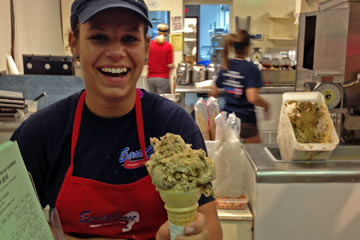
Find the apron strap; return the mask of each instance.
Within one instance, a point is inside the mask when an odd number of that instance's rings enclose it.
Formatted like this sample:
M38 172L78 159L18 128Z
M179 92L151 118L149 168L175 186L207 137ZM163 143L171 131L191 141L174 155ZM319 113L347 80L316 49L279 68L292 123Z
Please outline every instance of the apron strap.
M145 138L143 122L142 107L141 101L141 97L140 95L142 94L141 90L137 89L136 96L136 102L135 106L136 114L136 121L137 125L138 137L142 153L143 158L146 162L148 160L145 149Z
M85 103L86 90L81 93L81 94L78 101L75 114L72 132L71 147L71 162L69 168L67 172L67 176L68 174L72 175L73 169L73 164L75 152L79 134L82 116L84 101ZM148 159L146 155L145 146L145 141L143 121L142 110L141 98L142 94L141 90L137 89L136 90L136 99L135 103L136 119L138 138L142 153L143 158L143 162L147 161Z
M76 147L78 139L81 122L83 109L84 101L85 103L86 90L81 93L81 94L77 105L74 119L72 132L71 147L71 161L69 169L67 172L67 174L72 174L73 168L73 163Z

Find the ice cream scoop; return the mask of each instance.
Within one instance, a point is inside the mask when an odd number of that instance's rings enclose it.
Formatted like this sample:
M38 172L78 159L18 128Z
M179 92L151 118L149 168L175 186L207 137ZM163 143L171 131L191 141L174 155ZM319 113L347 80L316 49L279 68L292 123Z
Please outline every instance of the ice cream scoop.
M150 141L154 149L154 153L146 164L148 171L152 178L153 184L159 189L171 190L176 191L186 192L196 188L200 187L203 194L207 196L211 195L215 196L210 182L215 179L215 168L212 160L206 156L206 152L202 149L196 150L192 149L190 144L186 144L180 135L168 133L159 139L155 138L151 138Z
M212 160L207 157L205 151L201 149L197 150L192 149L190 144L186 144L180 135L168 133L159 139L151 137L150 141L154 149L154 153L146 163L148 171L152 178L152 181L165 204L165 208L167 211L170 228L171 239L173 239L179 234L183 234L184 226L195 219L198 206L198 201L202 193L206 196L214 196L214 192L211 183L215 178L215 168Z

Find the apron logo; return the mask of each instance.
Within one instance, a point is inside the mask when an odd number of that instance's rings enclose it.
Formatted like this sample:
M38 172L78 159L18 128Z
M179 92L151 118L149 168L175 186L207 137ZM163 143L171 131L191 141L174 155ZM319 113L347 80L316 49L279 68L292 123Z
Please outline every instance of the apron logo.
M129 232L132 228L134 224L140 221L140 217L138 212L134 211L131 211L126 214L122 216L119 213L115 212L108 215L98 216L91 216L91 211L83 211L80 215L80 223L87 223L89 228L98 228L107 226L116 225L117 229L119 226L117 225L120 225L122 233L123 232Z
M142 151L140 150L129 152L130 148L128 147L127 147L123 149L120 154L119 161L125 169L135 169L144 166L146 161L143 157L142 155ZM149 158L151 154L153 154L154 151L152 145L149 145L145 150L146 157Z

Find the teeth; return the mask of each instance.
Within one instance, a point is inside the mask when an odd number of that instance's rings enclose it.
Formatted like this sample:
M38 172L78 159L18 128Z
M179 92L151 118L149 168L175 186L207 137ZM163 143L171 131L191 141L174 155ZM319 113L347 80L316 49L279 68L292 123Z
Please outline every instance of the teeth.
M118 74L122 73L126 73L128 71L126 67L119 68L115 68L103 67L105 68L101 68L101 71L109 73Z

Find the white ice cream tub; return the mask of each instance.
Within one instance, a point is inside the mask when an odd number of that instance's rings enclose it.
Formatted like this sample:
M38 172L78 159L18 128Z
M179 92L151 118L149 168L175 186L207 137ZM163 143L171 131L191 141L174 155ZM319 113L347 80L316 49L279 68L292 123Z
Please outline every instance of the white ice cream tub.
M323 96L320 92L287 92L282 95L282 104L279 121L277 141L279 148L282 160L288 161L291 160L328 160L332 152L336 147L338 145L339 141L333 122L331 118ZM320 105L325 105L325 117L322 121L326 121L329 123L329 127L327 130L331 132L332 138L332 142L328 143L301 143L297 142L294 131L292 125L288 116L288 110L285 104L291 101L299 101L297 102L306 101L316 102Z

